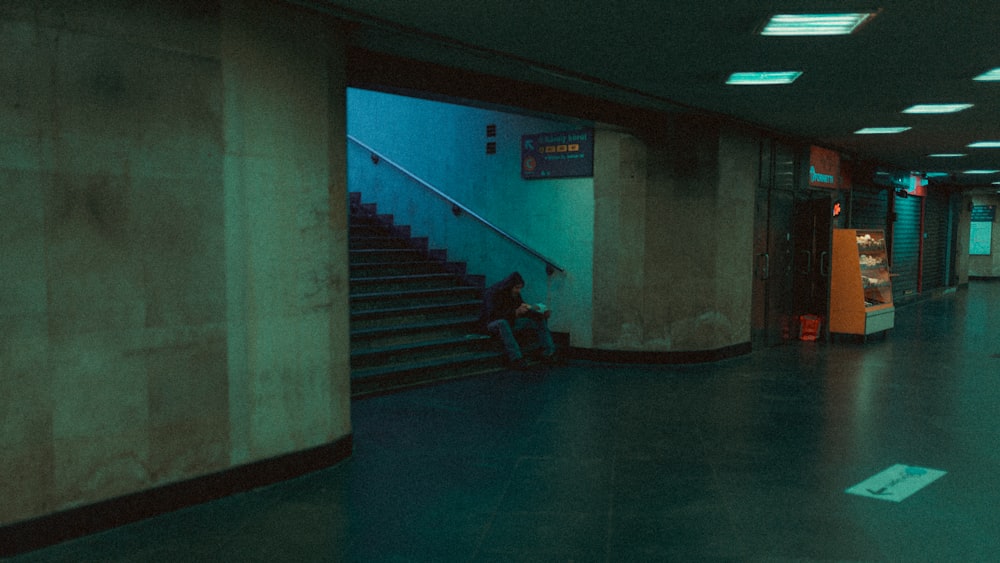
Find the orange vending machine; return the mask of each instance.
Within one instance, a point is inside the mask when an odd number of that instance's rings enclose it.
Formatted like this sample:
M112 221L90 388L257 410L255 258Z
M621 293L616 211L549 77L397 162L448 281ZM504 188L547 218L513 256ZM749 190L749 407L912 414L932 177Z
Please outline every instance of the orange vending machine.
M831 268L829 329L831 333L850 334L865 336L892 329L894 325L894 309L886 243L883 231L874 230L834 229Z

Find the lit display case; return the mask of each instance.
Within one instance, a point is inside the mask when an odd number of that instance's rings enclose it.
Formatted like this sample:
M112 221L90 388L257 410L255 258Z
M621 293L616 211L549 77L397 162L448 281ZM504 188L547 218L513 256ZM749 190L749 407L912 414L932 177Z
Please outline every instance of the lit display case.
M831 333L860 335L864 336L892 329L894 325L894 309L887 248L884 232L876 230L834 229L831 269L829 328Z

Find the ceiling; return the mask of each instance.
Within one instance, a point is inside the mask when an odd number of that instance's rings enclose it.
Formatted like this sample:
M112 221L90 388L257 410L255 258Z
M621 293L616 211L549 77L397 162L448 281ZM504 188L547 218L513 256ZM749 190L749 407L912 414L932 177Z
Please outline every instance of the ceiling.
M313 5L358 25L351 37L352 46L653 108L721 115L907 171L950 173L934 183L989 187L1000 175L966 175L969 169L1000 170L1000 149L973 149L966 145L980 141L1000 141L1000 82L978 82L971 79L1000 66L1000 2L989 0L950 2L943 0L597 0L514 2L509 1L315 0ZM838 12L879 10L877 16L851 35L828 37L766 37L755 33L772 14ZM790 85L728 86L724 79L734 71L802 70L802 76ZM943 115L913 115L900 112L917 103L967 103L975 106L959 113ZM856 129L901 125L912 129L896 135L856 135ZM930 158L933 153L963 153L961 158Z

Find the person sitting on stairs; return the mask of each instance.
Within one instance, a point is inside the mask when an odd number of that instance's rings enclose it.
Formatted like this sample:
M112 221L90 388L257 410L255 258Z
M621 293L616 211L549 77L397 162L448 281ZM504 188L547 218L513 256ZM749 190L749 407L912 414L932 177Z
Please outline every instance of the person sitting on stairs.
M500 339L504 347L507 361L516 369L527 369L527 364L516 336L527 331L535 331L542 361L546 363L554 363L556 358L553 340L547 324L551 312L543 307L529 305L522 300L521 292L525 284L521 274L514 272L485 290L480 323L486 332Z

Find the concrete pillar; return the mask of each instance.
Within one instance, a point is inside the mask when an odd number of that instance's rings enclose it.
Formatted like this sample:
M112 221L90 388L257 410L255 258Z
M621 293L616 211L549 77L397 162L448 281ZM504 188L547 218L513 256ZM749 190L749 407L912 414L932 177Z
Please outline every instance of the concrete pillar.
M100 6L13 0L0 7L0 91L0 203L6 211L0 229L0 377L0 526L225 470L246 462L296 452L350 435L349 403L343 42L337 29L319 16L269 2L106 3Z
M630 351L709 351L748 343L750 334L750 300L752 276L752 235L753 201L757 164L756 144L747 137L723 131L716 122L686 118L667 119L638 138L622 134L605 133L595 173L594 348Z

